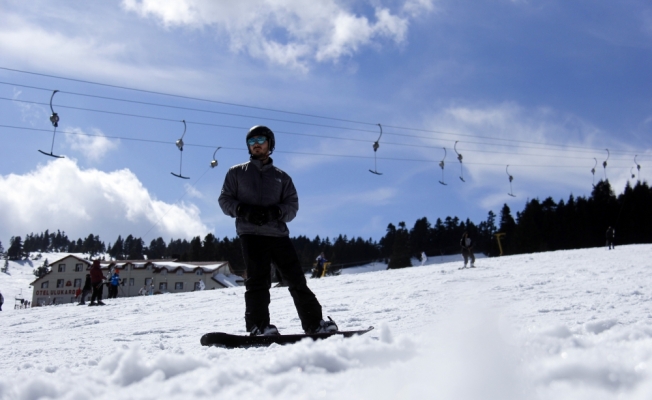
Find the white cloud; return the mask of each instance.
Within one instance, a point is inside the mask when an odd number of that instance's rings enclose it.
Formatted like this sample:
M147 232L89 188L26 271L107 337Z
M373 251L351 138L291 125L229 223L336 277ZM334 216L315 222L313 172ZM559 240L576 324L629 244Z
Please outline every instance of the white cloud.
M132 234L137 237L143 237L154 226L147 238L157 237L188 238L205 235L209 230L201 221L199 208L192 204L169 204L155 199L133 173L127 169L110 172L104 172L93 169L81 169L74 160L67 158L50 161L41 165L31 172L21 175L12 174L0 177L0 237L6 238L13 236L41 232L47 229L59 229L66 232L69 238L85 237L90 233L98 235L107 243L122 235Z
M31 126L35 126L41 121L48 118L47 115L46 109L42 106L36 104L24 103L17 101L11 102L20 110L21 116L21 120L24 122L28 122ZM15 100L19 99L22 96L23 92L14 88L12 98Z
M181 65L151 64L147 62L149 56L163 57L172 53L157 50L158 41L145 36L140 27L132 27L122 24L119 28L109 27L110 23L105 16L83 15L84 21L66 21L70 13L74 14L76 10L62 7L58 12L48 16L52 21L39 23L37 16L25 17L13 13L0 14L0 52L6 60L11 60L14 68L41 71L47 65L47 73L62 74L81 79L96 80L123 85L137 85L142 88L160 90L161 82L166 82L166 88L171 91L183 89L187 93L200 92L214 72L206 73L199 72L186 64ZM26 118L38 118L42 120L41 113L50 114L49 107L27 106L17 103ZM89 32L85 24L91 24L98 28ZM217 90L225 85L217 83L210 89ZM178 59L179 48L172 51ZM16 92L14 98L20 97L22 93Z
M443 156L443 151L430 148L438 145L445 146L448 152L445 164L445 178L448 183L454 182L465 192L464 196L475 198L483 208L495 209L511 198L506 195L511 191L521 200L541 196L545 187L545 195L561 195L565 198L571 192L578 196L590 194L593 177L590 171L598 160L595 176L595 182L605 177L602 162L608 157L605 148L619 148L621 153L611 155L606 174L614 189L620 191L624 186L633 162L633 154L637 151L629 143L621 142L618 137L606 135L598 128L572 115L561 113L548 108L527 109L512 102L481 106L451 106L432 115L427 125L434 130L452 133L431 135L439 140L423 140L424 148L416 150L423 156L438 162ZM463 155L462 169L452 148L458 139L457 151ZM458 176L463 174L467 183L460 186ZM506 166L513 177L511 189ZM438 179L442 171L435 166Z
M217 2L209 0L185 0L172 2L159 0L122 0L123 9L147 18L151 17L158 20L166 27L186 27L197 29L210 26L226 36L233 51L246 51L253 57L266 59L274 63L305 70L310 62L336 61L345 56L351 56L364 46L376 46L387 39L399 44L405 41L410 18L433 10L433 0L408 0L394 13L387 8L380 6L374 6L374 20L370 21L367 17L350 11L347 2L332 0L313 2L308 7L304 1L294 0L243 0L236 2Z
M89 161L93 162L97 162L104 158L107 153L118 148L119 144L119 140L110 140L98 129L93 129L91 134L86 134L81 128L67 128L65 137L67 142L72 150L78 152Z

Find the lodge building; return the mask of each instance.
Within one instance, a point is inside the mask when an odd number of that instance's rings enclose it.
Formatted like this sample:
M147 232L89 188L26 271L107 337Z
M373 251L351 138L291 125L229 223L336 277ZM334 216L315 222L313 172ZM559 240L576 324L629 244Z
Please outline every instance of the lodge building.
M174 293L191 292L200 289L200 279L205 284L205 290L242 286L244 281L242 277L235 275L229 263L225 261L195 262L181 262L168 259L164 260L132 260L100 262L104 276L108 277L113 270L118 270L121 280L118 292L118 297L131 297L141 295L143 290L149 294ZM50 271L30 284L33 288L32 306L39 306L71 303L80 301L75 292L83 286L86 276L89 272L92 262L73 255L69 255L50 264ZM107 298L105 289L102 298Z

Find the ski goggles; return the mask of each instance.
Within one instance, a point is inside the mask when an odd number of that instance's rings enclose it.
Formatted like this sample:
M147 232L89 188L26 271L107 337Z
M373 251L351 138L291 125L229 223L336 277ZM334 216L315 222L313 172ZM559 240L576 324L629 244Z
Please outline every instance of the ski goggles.
M262 144L266 142L267 141L267 137L263 136L256 136L258 137L254 137L247 139L247 142L248 146L252 146L257 143L260 144Z

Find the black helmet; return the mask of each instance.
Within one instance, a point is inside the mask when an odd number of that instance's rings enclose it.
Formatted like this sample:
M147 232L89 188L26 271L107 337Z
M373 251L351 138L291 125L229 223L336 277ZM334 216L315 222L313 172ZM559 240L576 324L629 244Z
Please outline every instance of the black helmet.
M275 137L273 132L268 127L259 125L251 128L247 134L246 141L252 137L259 136L265 136L268 140L269 144L269 148L270 154L274 151L275 147ZM247 148L249 147L247 144Z

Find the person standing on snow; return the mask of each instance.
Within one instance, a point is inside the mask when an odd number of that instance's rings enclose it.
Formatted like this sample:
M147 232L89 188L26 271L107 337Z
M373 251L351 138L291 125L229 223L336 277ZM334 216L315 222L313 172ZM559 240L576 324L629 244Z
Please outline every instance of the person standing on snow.
M106 305L102 301L102 295L104 279L104 275L102 273L99 260L95 259L93 262L90 271L90 276L92 288L92 292L91 301L88 306L102 305Z
M316 265L315 270L312 277L315 278L321 278L324 274L324 266L326 261L327 261L323 252L321 252L319 256L316 259Z
M609 226L606 232L606 243L609 250L613 248L614 249L615 249L615 245L614 241L615 237L615 229L614 229L610 226Z
M427 261L427 257L425 252L424 250L421 254L421 266L424 266L426 261Z
M199 290L201 291L205 290L205 284L202 279L199 279Z
M472 240L468 235L468 232L465 231L460 241L460 245L462 250L462 255L464 259L464 266L461 268L466 268L467 264L470 258L470 267L475 268L474 264L475 258L472 250L474 244Z
M275 137L272 131L264 126L253 126L246 135L246 143L251 159L247 162L231 167L226 175L219 199L220 207L225 214L235 218L236 230L240 238L246 271L245 314L246 330L252 335L279 335L278 329L270 323L269 311L271 280L271 262L275 263L280 271L294 301L303 329L306 333L333 332L338 330L337 326L329 317L329 321L323 320L321 306L313 292L309 289L295 249L289 238L289 231L286 224L294 219L298 210L298 195L290 176L275 166L270 156L275 148Z
M120 281L119 271L116 267L109 280L109 291L108 298L117 298L117 297Z
M86 274L85 281L80 297L80 301L77 305L85 305L85 300L87 296L91 293L92 289L91 279L90 274Z

